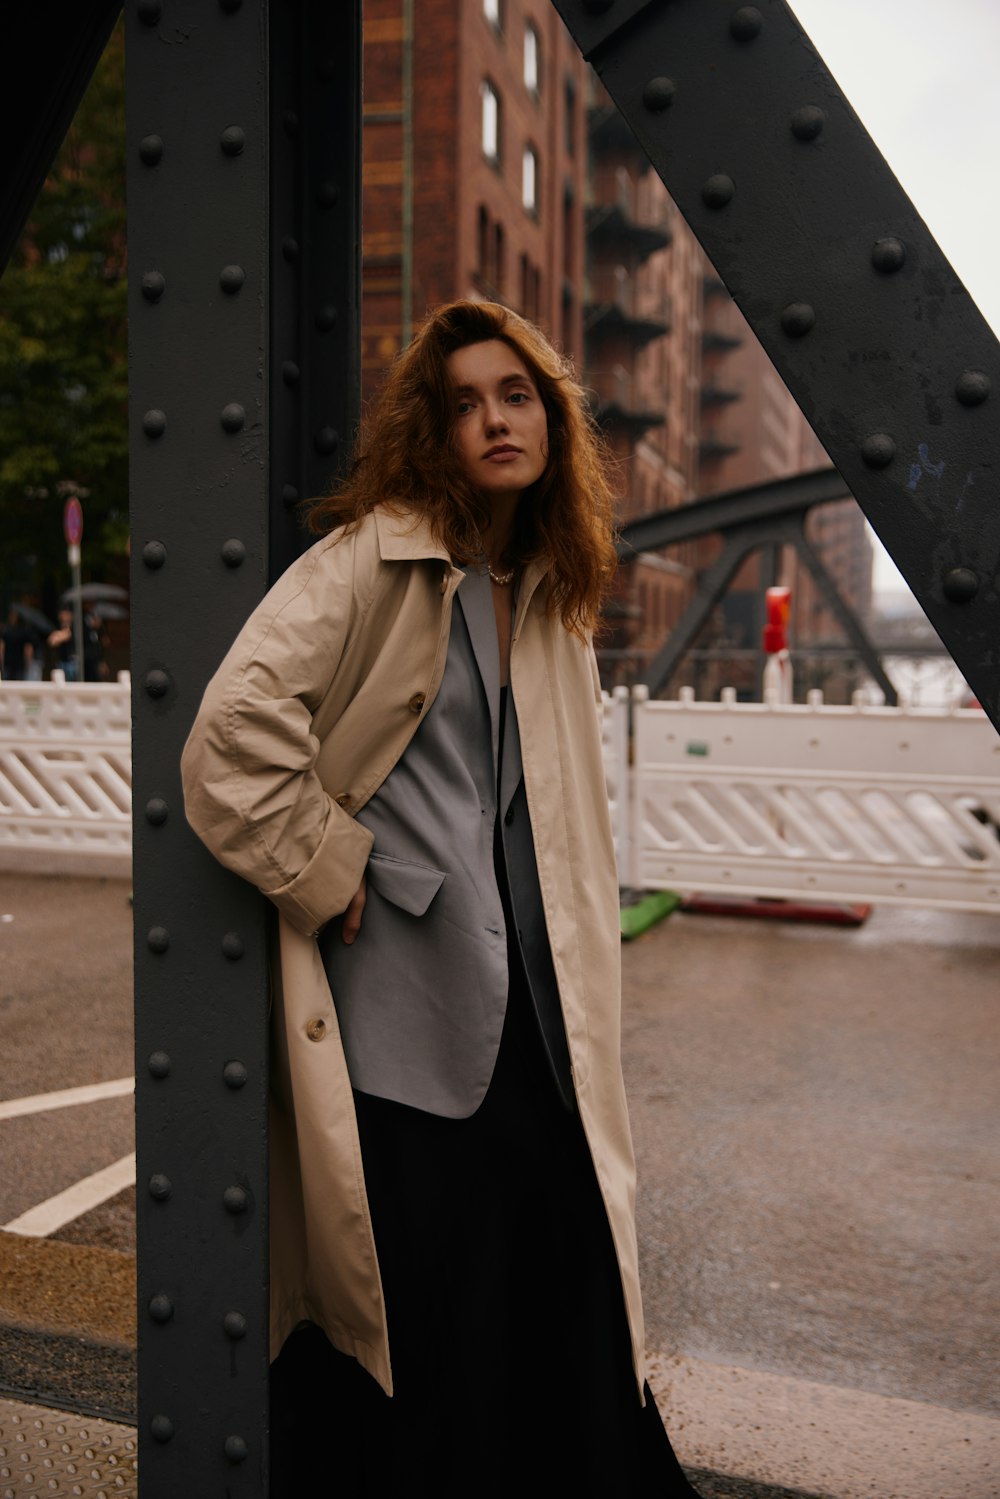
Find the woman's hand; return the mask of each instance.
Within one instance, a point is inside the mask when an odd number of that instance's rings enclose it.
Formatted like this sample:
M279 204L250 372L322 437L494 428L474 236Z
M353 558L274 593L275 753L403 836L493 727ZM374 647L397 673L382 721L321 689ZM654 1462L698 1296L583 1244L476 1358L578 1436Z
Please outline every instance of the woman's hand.
M366 899L366 883L363 875L361 883L344 912L342 924L342 940L349 945L353 944L359 933Z

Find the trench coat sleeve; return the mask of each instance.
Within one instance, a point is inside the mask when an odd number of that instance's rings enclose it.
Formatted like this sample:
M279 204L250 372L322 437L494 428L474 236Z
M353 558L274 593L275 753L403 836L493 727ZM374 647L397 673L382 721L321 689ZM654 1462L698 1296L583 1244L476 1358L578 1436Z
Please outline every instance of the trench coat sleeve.
M371 602L356 569L356 537L334 535L316 544L283 575L251 615L207 688L182 755L181 768L188 822L220 863L257 886L297 930L310 936L346 908L361 882L374 837L326 792L314 768L321 743L312 731L312 716L334 677L348 636Z

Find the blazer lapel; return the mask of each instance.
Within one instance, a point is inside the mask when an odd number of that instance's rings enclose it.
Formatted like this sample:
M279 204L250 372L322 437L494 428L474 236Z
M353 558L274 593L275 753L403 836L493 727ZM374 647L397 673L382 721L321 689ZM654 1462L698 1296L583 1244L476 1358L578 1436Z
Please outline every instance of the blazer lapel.
M460 604L477 666L481 677L490 717L495 782L497 765L500 685L499 666L499 652L491 591L487 575L479 573L475 565L471 564L464 569L465 575L456 595Z

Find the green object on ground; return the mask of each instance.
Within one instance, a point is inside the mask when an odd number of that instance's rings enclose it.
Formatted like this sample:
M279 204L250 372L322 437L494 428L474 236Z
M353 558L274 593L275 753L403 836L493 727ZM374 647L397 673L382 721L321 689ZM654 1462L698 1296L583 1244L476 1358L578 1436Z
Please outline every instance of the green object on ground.
M681 902L681 896L675 891L654 891L646 894L635 902L621 908L620 913L621 934L623 939L629 940L643 934L658 922L672 913Z

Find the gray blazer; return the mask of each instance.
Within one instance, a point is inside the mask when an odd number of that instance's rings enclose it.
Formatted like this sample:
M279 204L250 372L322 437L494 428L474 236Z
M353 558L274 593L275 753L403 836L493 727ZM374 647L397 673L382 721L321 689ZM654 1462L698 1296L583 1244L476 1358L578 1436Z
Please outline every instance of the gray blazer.
M494 823L499 814L517 935L534 1006L557 1087L567 1107L575 1107L563 1021L547 935L522 772L516 713L508 692L499 805L497 791L500 695L499 660L491 587L486 572L470 566L456 596L460 607L453 610L448 656L439 692L399 762L357 816L375 835L367 872L367 898L359 936L350 947L343 942L339 917L324 929L319 942L333 995L352 1084L359 1090L448 1117L469 1117L486 1094L498 1052L508 993L507 932L494 866Z

